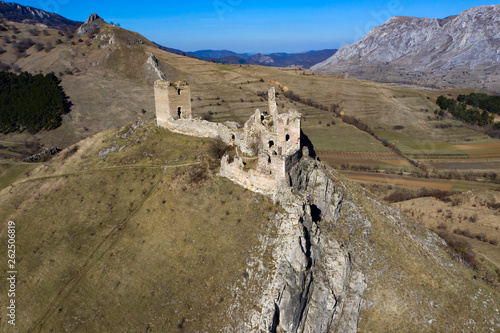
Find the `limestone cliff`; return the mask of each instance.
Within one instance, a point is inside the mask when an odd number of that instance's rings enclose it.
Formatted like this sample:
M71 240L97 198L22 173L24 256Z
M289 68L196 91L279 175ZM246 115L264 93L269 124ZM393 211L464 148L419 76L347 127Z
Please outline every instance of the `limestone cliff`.
M466 73L469 71L481 73L488 68L488 73L497 72L490 66L498 66L500 59L498 51L500 44L500 5L474 7L456 16L441 20L437 19L406 17L393 17L384 24L373 28L364 38L354 44L345 46L329 59L312 67L312 70L328 73L337 73L346 72L364 78L372 78L382 80L388 71L397 71L402 74L398 81L404 80L417 82L416 78L408 77L404 73L417 72L422 76L441 79L432 81L436 86L467 84L464 80L475 78L473 73ZM447 71L458 71L453 78L441 77ZM378 75L373 67L379 67Z

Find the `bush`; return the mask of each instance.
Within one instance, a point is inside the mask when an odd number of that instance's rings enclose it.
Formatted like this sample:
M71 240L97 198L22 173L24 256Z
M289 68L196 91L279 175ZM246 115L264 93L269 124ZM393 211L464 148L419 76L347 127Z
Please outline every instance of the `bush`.
M19 53L23 53L32 46L36 44L35 43L31 38L25 38L20 41L20 42L13 44L15 50Z
M452 249L460 256L465 263L477 271L480 267L480 263L476 258L471 246L469 242L454 235L445 230L439 230L438 234L448 245Z
M0 71L7 71L11 69L11 66L7 64L0 62Z
M40 32L35 28L31 28L33 29L29 29L28 32L29 32L31 36L39 36Z
M221 159L224 155L228 149L229 147L222 139L218 138L211 142L208 149L208 153L211 158L216 159Z
M54 47L52 43L51 42L47 42L47 44L45 46L45 50L47 53L51 51L53 48L54 50Z
M203 119L201 120L211 121L213 118L213 112L211 111L207 111L209 112L204 113L201 118Z

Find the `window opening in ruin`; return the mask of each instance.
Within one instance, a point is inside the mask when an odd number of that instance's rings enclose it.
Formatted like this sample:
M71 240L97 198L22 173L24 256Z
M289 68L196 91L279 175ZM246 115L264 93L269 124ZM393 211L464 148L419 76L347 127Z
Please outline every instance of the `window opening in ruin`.
M177 93L178 91L178 95L181 95L181 89L178 89Z
M269 165L271 162L271 157L269 155L268 160Z
M178 107L178 112L177 110L178 118L181 118L181 107Z
M290 140L290 135L287 134L285 138L287 142L288 141Z
M233 133L232 135L232 139L234 142L235 138L235 135Z
M273 141L269 141L269 148L272 148L274 146L274 142Z

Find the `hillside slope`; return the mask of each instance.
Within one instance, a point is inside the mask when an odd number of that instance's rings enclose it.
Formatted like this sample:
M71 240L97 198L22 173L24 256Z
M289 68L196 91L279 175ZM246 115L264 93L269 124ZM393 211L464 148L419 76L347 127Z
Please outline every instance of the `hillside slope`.
M217 160L210 160L210 141L170 133L151 124L140 122L116 131L103 132L64 151L61 155L0 192L0 219L16 223L17 264L18 276L16 300L23 308L15 327L32 332L59 331L227 331L234 332L265 331L273 326L273 314L279 303L279 318L286 319L285 314L301 308L297 297L307 290L302 289L286 302L275 290L276 282L299 288L304 281L298 276L290 275L280 281L279 272L290 270L281 257L288 241L298 242L288 225L307 221L292 221L289 212L297 202L283 200L277 207L267 199L217 176ZM473 278L474 272L451 260L442 241L415 221L367 195L362 189L310 158L304 158L293 173L294 195L307 196L323 213L308 226L312 259L319 262L314 266L315 289L330 281L334 283L333 319L330 326L334 331L353 332L396 331L400 332L463 331L486 331L500 328L498 294L482 282ZM327 323L322 300L317 298L323 291L314 289L305 303L304 323ZM335 219L326 218L328 207L335 204ZM2 319L0 326L2 332L11 332L11 327ZM8 231L2 227L0 238L5 244ZM327 267L338 267L332 273Z
M500 57L497 52L500 45L500 5L475 7L453 17L443 20L424 18L402 17L393 17L384 24L374 28L362 39L354 44L343 47L334 56L312 68L314 70L326 73L341 73L346 72L360 78L369 78L386 82L403 82L442 87L465 87L482 88L492 91L500 91L500 86L496 79L498 78Z

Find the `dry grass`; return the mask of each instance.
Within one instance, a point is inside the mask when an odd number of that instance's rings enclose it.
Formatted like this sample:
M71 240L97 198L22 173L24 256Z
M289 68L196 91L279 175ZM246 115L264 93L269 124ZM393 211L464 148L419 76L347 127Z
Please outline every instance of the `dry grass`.
M211 175L205 165L195 161L206 155L210 141L176 135L146 124L131 133L128 127L118 135L128 134L128 138L117 138L113 132L104 133L80 143L77 151L65 159L63 154L34 172L32 177L0 192L0 220L16 220L19 277L16 299L22 306L23 314L16 323L21 330L48 331L142 331L150 329L169 332L210 330L217 331L230 320L223 315L232 297L231 288L244 278L242 274L247 268L247 260L259 243L257 235L269 232L269 220L276 213L273 205L264 198L235 185L227 180ZM124 143L135 142L122 150L99 156L100 152L116 140ZM0 237L5 242L6 232L3 228ZM163 147L152 156L156 145ZM6 323L2 322L0 330L6 329Z
M447 203L433 198L422 198L396 203L395 205L413 216L431 230L445 229L448 234L453 233L456 237L470 243L473 249L481 260L480 262L488 261L494 268L493 270L483 272L481 276L493 275L496 284L500 284L500 275L496 277L495 268L500 270L500 250L498 246L494 241L500 239L500 211L496 208L495 204L500 202L500 196L498 192L483 190L476 190L453 195ZM482 265L486 267L489 265Z
M494 327L498 324L498 292L481 280L473 280L474 272L445 254L447 249L421 225L412 218L380 205L358 186L345 180L340 176L335 176L343 182L354 201L363 208L363 214L367 215L371 223L367 226L360 215L359 210L349 209L347 204L343 209L339 223L336 227L335 238L350 244L357 255L354 261L364 266L369 288L363 296L364 301L358 328L360 332L424 332L473 331L481 328ZM364 233L367 227L370 231L369 236Z

